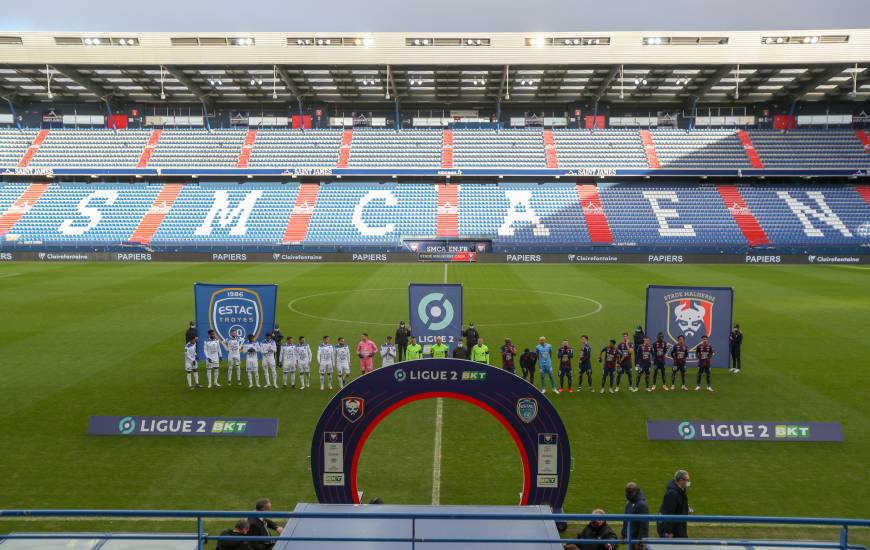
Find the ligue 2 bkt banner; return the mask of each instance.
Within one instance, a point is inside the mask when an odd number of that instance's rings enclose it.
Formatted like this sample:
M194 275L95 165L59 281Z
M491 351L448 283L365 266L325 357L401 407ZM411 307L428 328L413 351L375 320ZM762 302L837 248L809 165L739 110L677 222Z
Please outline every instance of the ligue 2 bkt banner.
M208 337L208 331L214 329L221 340L229 339L230 335L234 329L245 340L249 334L254 334L256 341L261 342L266 334L274 330L276 311L277 285L225 285L197 283L194 285L195 295L196 328L199 340L198 347L198 359L204 362L203 343Z
M711 367L728 367L729 359L729 335L732 325L733 289L729 287L687 287L650 285L647 289L646 314L645 330L651 341L655 341L658 332L663 332L665 341L671 346L675 345L679 336L684 335L686 345L689 349L689 366L696 366L695 349L700 342L703 335L707 335L715 353Z
M461 336L462 329L463 295L463 288L461 284L421 284L411 283L409 287L409 307L410 329L413 336L417 338L418 343L425 348L435 344L435 338L440 336L445 344L449 346L451 354Z

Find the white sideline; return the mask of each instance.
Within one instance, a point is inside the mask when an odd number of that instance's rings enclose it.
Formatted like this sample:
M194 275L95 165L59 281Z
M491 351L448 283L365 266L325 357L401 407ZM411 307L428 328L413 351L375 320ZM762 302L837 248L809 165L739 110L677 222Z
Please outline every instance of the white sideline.
M436 404L435 427L434 441L433 462L433 471L432 494L431 505L440 505L441 477L442 436L443 426L443 398L436 398ZM448 280L448 264L444 263L444 274L443 281L445 285Z

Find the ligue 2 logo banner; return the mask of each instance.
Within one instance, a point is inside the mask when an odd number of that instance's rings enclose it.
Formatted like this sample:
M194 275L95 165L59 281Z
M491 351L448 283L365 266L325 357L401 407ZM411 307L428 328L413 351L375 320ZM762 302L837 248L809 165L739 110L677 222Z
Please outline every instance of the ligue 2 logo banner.
M658 332L662 332L669 346L675 345L680 335L684 336L686 345L689 350L689 364L697 366L695 351L703 335L707 334L715 353L712 363L712 367L727 367L729 360L729 335L732 325L733 289L729 287L684 287L651 285L647 289L646 316L645 330L651 341L655 340Z
M409 289L409 315L411 332L422 346L430 346L435 344L435 338L440 336L445 344L449 346L451 353L461 337L462 328L463 294L463 287L459 284L410 284Z
M258 342L264 341L264 335L274 330L277 296L277 285L225 285L197 283L194 286L195 296L196 328L199 339L198 348L198 359L204 362L203 344L208 338L208 330L215 330L219 339L224 340L229 339L233 330L246 341L249 334L253 334Z

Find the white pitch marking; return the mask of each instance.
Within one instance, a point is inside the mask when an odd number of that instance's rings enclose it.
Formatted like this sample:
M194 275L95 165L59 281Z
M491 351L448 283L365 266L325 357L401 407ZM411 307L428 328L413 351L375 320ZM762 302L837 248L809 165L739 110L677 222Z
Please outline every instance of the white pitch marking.
M21 275L21 273L0 273L0 278L5 278L17 276Z
M434 441L433 462L433 473L432 494L431 505L440 505L442 448L443 420L443 398L436 398L436 404L435 427ZM447 285L448 279L448 264L444 263L444 275L443 282Z

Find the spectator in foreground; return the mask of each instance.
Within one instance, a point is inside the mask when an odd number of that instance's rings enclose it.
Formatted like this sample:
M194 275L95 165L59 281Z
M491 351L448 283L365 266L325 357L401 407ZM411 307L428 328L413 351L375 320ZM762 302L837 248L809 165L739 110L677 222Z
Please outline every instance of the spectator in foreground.
M668 484L658 513L664 515L688 515L692 511L688 504L687 489L691 484L689 472L679 469L675 474L673 479ZM667 538L688 538L687 522L658 521L657 530L660 537Z
M253 550L250 542L241 540L219 540L215 550ZM234 529L228 529L220 533L220 536L244 536L249 535L250 525L247 519L241 519L236 522Z
M589 522L577 536L578 539L598 539L604 541L617 539L616 533L612 529L605 520L594 520ZM582 544L578 545L572 544L565 545L565 550L616 550L618 545L610 542L603 542L600 544ZM600 515L605 514L604 509L594 509L591 514Z
M269 530L276 531L279 535L283 532L283 528L270 519L261 517L252 517L247 519L250 525L249 536L270 536ZM276 544L272 541L254 541L250 543L252 550L269 550ZM256 511L261 512L268 512L272 511L272 502L268 499L264 498L257 501L256 506Z
M634 482L629 482L626 486L625 491L626 503L624 511L625 515L644 515L649 514L649 510L646 497L638 485ZM649 525L648 521L631 521L631 538L633 542L632 546L630 550L643 550L645 545L642 541L648 537L649 533ZM621 538L626 539L628 538L627 524L623 523Z

